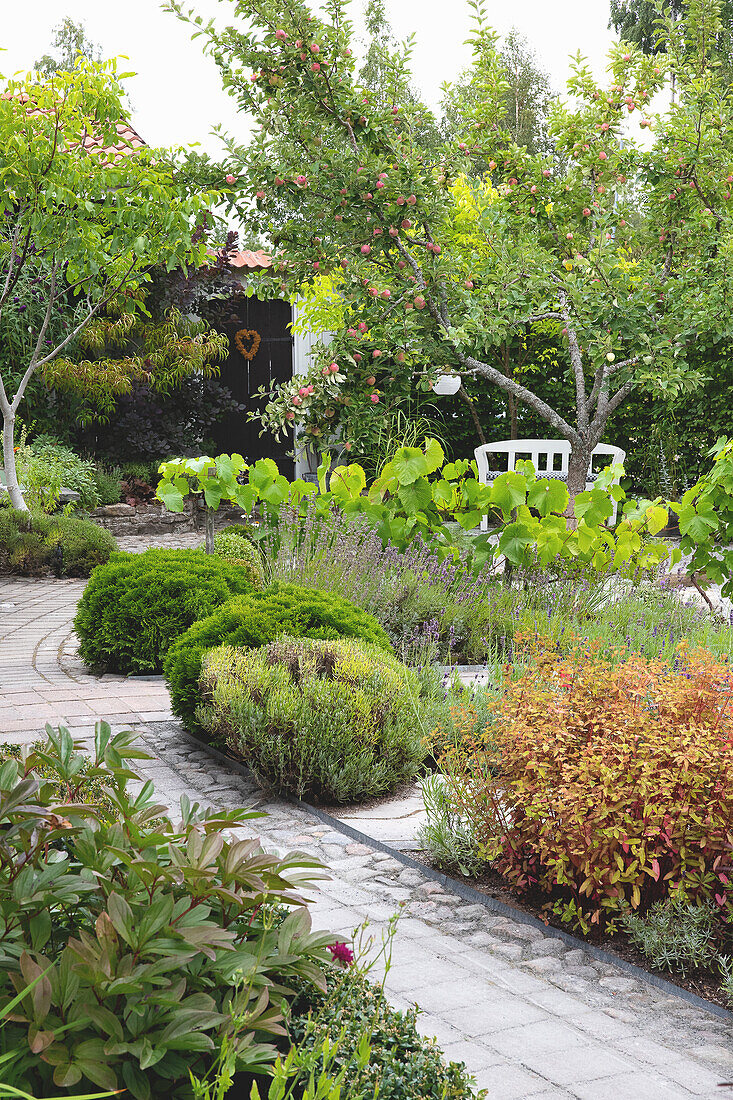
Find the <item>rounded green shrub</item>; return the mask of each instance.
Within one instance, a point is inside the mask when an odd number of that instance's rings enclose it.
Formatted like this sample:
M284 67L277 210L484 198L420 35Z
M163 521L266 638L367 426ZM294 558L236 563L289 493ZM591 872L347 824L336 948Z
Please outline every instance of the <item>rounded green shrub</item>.
M249 575L253 588L262 588L265 584L263 559L259 551L248 538L238 533L238 529L229 528L217 534L214 540L214 553L235 563Z
M195 622L235 595L251 592L252 583L248 572L228 560L196 550L170 550L150 549L141 554L118 553L102 568L95 570L81 599L74 626L80 639L79 652L86 664L93 669L130 673L159 672L168 647Z
M170 648L164 664L164 672L170 689L173 712L192 729L197 728L196 709L200 701L198 684L203 656L207 651L222 645L251 648L267 644L283 634L320 639L330 639L343 636L361 639L389 652L391 648L387 635L374 617L344 599L326 592L277 582L263 591L228 601L206 618L194 623Z
M204 656L200 681L202 704L197 711L198 723L210 740L231 747L251 768L260 781L284 793L320 801L342 803L384 795L417 772L424 754L421 724L418 719L420 686L417 675L381 649L349 639L316 640L286 637L258 649L236 649L225 645Z
M49 570L58 576L87 577L97 567L106 563L118 545L110 532L90 521L63 515L49 515L39 512L21 511L8 507L0 507L0 571L29 576L45 575Z

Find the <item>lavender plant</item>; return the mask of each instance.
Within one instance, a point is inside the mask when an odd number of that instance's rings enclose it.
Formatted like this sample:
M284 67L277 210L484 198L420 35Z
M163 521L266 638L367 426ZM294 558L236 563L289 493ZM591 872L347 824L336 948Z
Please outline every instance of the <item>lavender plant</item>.
M561 562L551 569L515 570L508 585L494 562L476 569L472 562L470 540L456 546L453 557L440 556L432 546L415 539L404 551L383 542L374 526L363 515L299 516L291 511L263 528L261 544L269 578L334 592L369 611L382 623L402 661L418 668L440 659L450 664L479 662L489 667L489 680L512 655L514 637L521 632L538 633L560 642L565 635L577 635L590 643L597 639L620 654L631 652L672 659L681 639L727 656L733 651L733 632L730 625L693 606L688 606L652 574L637 577L635 583L607 572L573 568Z

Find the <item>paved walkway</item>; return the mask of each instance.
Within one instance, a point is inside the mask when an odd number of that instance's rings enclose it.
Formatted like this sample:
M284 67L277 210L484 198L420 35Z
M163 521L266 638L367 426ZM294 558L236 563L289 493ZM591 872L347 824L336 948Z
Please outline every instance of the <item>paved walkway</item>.
M418 1022L423 1033L435 1035L449 1058L465 1061L491 1100L671 1100L727 1096L718 1084L733 1079L733 1046L730 1023L650 985L567 944L553 934L470 903L387 854L357 843L304 811L264 796L250 782L231 772L186 738L169 718L162 684L110 676L95 678L86 674L75 657L71 619L84 582L0 580L0 728L6 741L31 741L46 722L66 719L76 735L88 734L97 715L112 718L117 725L136 725L153 758L141 770L155 782L160 798L174 806L182 794L222 807L254 803L269 815L252 824L266 847L281 850L296 848L315 854L329 866L332 875L313 903L317 925L348 934L367 917L377 936L397 908L402 908L386 989L393 1003L402 1008L416 1001L423 1011Z

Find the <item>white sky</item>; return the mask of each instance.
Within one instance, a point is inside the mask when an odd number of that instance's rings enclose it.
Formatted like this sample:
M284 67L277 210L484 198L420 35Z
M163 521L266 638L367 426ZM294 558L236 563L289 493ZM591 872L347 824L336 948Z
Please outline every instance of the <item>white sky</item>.
M197 143L215 156L221 146L209 133L215 123L241 138L247 134L247 125L237 114L234 102L222 92L214 62L202 56L200 40L191 41L188 27L160 10L157 0L34 0L30 3L0 0L0 73L6 76L31 67L36 58L49 51L52 30L66 15L85 24L89 38L100 45L104 57L127 55L129 61L120 65L139 74L128 82L133 108L132 123L148 144L169 146ZM609 0L492 0L485 0L489 19L501 34L515 26L528 38L556 90L563 91L568 68L568 56L580 49L600 76L605 66L605 53L613 38L607 29ZM463 0L387 0L388 12L398 39L417 32L413 66L416 85L431 106L437 106L442 82L454 79L471 57L464 43L470 29L469 12ZM184 7L194 6L204 17L215 15L223 23L230 19L231 0L185 0ZM352 0L352 17L358 25L363 0Z

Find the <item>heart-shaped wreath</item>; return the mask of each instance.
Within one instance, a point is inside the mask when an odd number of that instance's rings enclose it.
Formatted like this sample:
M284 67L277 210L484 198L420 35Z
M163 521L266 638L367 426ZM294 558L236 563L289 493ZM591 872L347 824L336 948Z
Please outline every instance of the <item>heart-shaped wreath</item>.
M238 350L245 359L252 361L256 355L261 342L261 336L256 330L241 329L235 335L235 343ZM249 349L245 349L245 340L252 340Z

